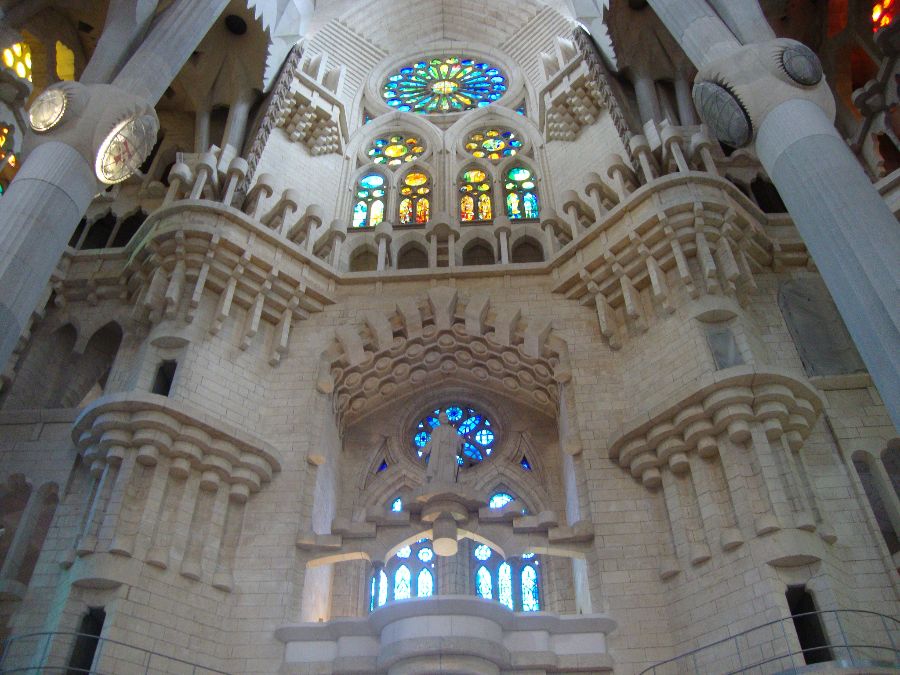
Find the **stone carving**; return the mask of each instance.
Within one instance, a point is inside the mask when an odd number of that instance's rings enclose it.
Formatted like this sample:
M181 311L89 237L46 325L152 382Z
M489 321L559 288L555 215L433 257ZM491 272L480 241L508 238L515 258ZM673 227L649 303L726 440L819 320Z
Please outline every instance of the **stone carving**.
M440 426L432 431L431 438L425 449L427 460L426 481L430 483L455 483L458 465L457 458L461 444L461 440L455 429L450 423L445 412L441 412L439 417Z
M694 103L703 120L710 128L719 140L737 148L747 145L752 139L753 131L750 117L736 96L722 85L707 81L699 81L694 85L693 92Z
M814 86L821 81L823 74L821 63L815 53L805 45L801 43L792 43L781 54L781 63L784 70L796 83L806 86Z

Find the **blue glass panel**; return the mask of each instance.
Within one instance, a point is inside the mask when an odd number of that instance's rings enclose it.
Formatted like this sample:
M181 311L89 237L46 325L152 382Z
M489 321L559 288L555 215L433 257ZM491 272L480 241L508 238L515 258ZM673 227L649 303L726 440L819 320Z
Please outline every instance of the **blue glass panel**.
M430 597L433 593L433 577L431 572L426 569L422 569L417 576L417 597Z
M492 599L493 595L492 588L492 579L490 573L486 567L482 566L477 570L475 579L476 583L476 594L480 597L487 599Z
M489 507L492 509L499 509L515 500L509 493L497 493L492 496L489 502Z
M483 460L483 457L481 453L476 447L469 443L464 443L462 453L467 457L479 462Z
M363 201L358 201L354 208L352 227L364 227L366 224L366 220L368 212L368 205Z
M431 548L423 548L417 553L417 557L424 563L429 563L434 558L434 554Z
M360 179L359 184L364 188L369 189L378 188L384 185L384 178L377 174L369 174Z
M475 548L474 552L474 556L479 560L483 562L487 560L491 557L492 553L492 549L488 546L484 544L480 544Z
M406 565L401 565L395 573L394 584L394 600L407 599L411 597L411 573L409 569Z
M411 548L407 545L396 552L396 557L403 559L408 558L411 554Z
M523 456L522 460L521 460L520 464L524 470L529 471L533 470L527 458Z
M521 557L524 559L530 559L534 558L535 554L533 553L524 553Z
M383 570L380 572L379 581L378 606L380 607L384 605L387 599L388 581L387 576Z
M533 611L540 611L539 593L538 584L538 577L535 567L528 565L523 568L521 576L522 582L522 610L526 612Z
M430 440L430 435L426 432L422 431L415 435L414 440L417 447L424 448Z
M376 473L381 472L387 469L388 465L386 461L383 461L377 470Z
M402 499L399 497L392 502L391 507L391 511L396 512L401 512L403 508Z
M475 415L468 418L459 425L458 429L462 434L466 434L470 433L475 430L475 429L481 421L481 416Z
M498 593L500 602L511 610L513 609L512 580L512 573L510 565L505 562L500 565L498 572Z
M457 422L462 418L463 412L461 408L457 406L449 406L446 411L448 418L451 422Z
M375 607L376 597L376 578L374 574L371 580L370 593L370 611L373 611Z
M483 446L487 446L493 444L494 436L493 432L487 429L482 429L477 432L475 436L475 440Z

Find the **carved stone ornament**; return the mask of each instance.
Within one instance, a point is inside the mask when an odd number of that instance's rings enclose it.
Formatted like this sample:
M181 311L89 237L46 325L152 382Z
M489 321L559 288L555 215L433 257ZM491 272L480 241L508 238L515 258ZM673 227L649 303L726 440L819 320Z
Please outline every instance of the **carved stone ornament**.
M747 145L752 138L753 131L750 118L739 100L726 88L718 84L707 81L701 81L696 83L693 89L693 97L695 105L703 120L719 140L737 148Z

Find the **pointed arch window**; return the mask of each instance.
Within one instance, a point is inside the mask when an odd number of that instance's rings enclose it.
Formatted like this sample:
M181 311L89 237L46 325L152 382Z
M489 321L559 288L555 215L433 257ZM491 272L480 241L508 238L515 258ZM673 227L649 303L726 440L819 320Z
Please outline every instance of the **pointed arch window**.
M420 597L430 597L435 594L437 585L435 562L435 554L429 539L423 538L398 550L382 569L371 575L369 591L370 592L369 605L370 611L382 606L391 601Z
M386 182L384 177L377 173L372 172L363 175L357 182L355 196L356 200L353 211L352 228L376 227L384 220L385 208Z
M504 185L507 216L512 220L535 220L539 218L539 205L535 177L531 170L523 166L515 166L506 172Z
M493 221L492 187L490 178L483 170L476 168L470 168L462 173L459 182L459 214L461 222L489 223Z
M429 175L419 170L413 170L406 174L403 179L400 190L401 199L399 207L399 221L400 225L427 224L430 217L431 207L431 184Z
M472 567L474 571L473 587L476 596L486 599L495 600L513 611L533 612L541 610L540 591L539 559L533 552L506 560L486 544L480 544L473 549Z

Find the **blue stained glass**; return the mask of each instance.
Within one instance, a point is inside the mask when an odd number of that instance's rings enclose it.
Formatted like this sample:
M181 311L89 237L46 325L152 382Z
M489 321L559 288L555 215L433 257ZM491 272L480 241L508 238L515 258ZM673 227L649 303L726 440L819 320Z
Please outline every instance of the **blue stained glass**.
M426 432L422 431L417 433L414 439L415 444L420 448L424 448L430 440L430 435Z
M446 412L449 420L452 422L458 421L462 418L463 412L461 408L457 406L452 406L447 408Z
M490 445L494 441L494 436L493 432L487 429L482 429L477 432L475 436L475 440L480 444L484 446Z
M535 554L533 553L524 553L521 557L524 559L531 559L535 557Z
M509 494L500 492L495 494L490 498L489 505L490 509L498 509L514 501L514 497Z
M510 565L505 562L500 565L498 572L498 593L500 603L506 606L511 610L513 609L512 580L512 573Z
M359 184L366 189L378 188L384 185L384 178L377 174L369 174L360 179Z
M437 416L433 416L435 417L428 417L427 420L428 424L433 428L438 428L436 427L440 426L440 421Z
M394 600L407 599L411 597L411 574L409 568L405 565L401 565L394 574Z
M370 611L373 611L375 607L376 597L376 578L374 575L371 580L370 595Z
M384 605L387 599L387 592L388 580L386 575L384 571L382 570L379 577L379 583L378 606L380 607Z
M376 473L381 472L387 469L388 465L386 461L383 461L377 470Z
M391 507L391 512L401 512L403 507L402 503L402 499L398 497L392 502Z
M505 78L498 69L488 64L452 57L435 58L406 65L396 73L388 77L383 90L383 96L392 107L420 113L443 113L467 110L490 103L490 97L500 97L505 89Z
M484 544L479 544L475 549L473 555L479 560L483 562L487 560L491 557L492 553L492 549L488 546Z
M460 424L458 428L461 434L467 434L473 431L477 427L481 420L481 416L471 416Z
M417 597L430 597L433 593L433 577L430 571L426 569L422 569L417 576Z
M469 443L464 443L463 448L463 454L468 457L474 460L478 461L482 461L483 457L480 451L476 447Z
M368 205L363 201L358 201L354 208L353 220L352 227L363 227L366 225L366 221L368 210Z
M538 577L535 567L528 565L523 568L521 576L522 582L522 610L526 612L533 611L540 611L539 593L538 584Z
M492 599L493 595L492 588L492 581L490 573L483 565L476 571L476 591L478 596L487 599Z
M399 549L395 555L399 558L403 559L408 558L411 554L411 549L408 545L400 549Z
M523 456L521 461L520 464L524 470L529 471L533 470L527 458Z
M431 561L434 557L433 549L427 548L423 548L418 552L417 556L422 562L427 563Z

